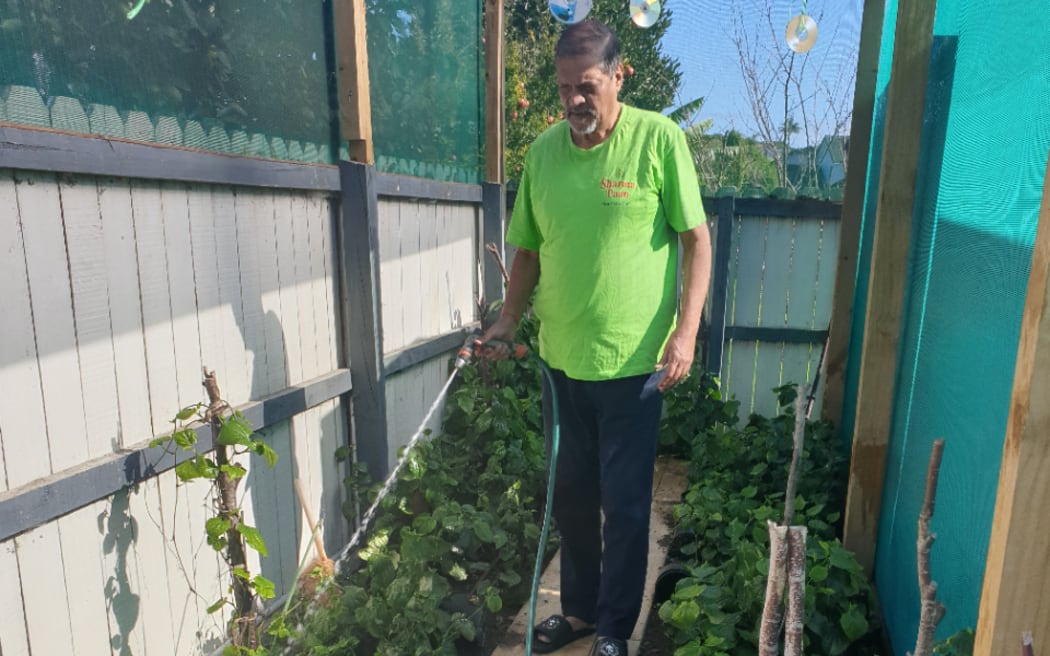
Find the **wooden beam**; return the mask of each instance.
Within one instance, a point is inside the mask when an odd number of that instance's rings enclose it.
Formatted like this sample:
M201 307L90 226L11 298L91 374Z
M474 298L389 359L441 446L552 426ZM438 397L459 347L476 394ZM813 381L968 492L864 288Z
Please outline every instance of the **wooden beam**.
M828 351L825 360L826 373L822 417L841 429L846 369L849 352L858 257L866 191L879 58L883 31L885 0L868 0L864 5L850 134L846 180L831 319Z
M484 7L485 79L485 150L486 182L501 184L505 182L504 113L504 55L503 48L504 16L502 0L486 0Z
M1050 579L1050 542L1046 537L1046 506L1050 498L1050 421L1050 355L1050 242L1050 168L1048 164L1021 329L1013 388L979 612L974 651L975 656L987 656L1019 652L1021 631L1032 631L1035 646L1050 650L1050 598L1046 593L1046 584Z
M718 198L717 215L717 228L715 238L713 282L709 322L705 348L705 369L717 376L721 376L723 353L725 339L728 290L728 279L734 223L736 200L731 196Z
M353 394L353 432L358 461L366 463L373 480L379 481L385 478L389 469L388 454L386 390L384 362L380 268L378 241L378 197L374 166L353 162L340 162L342 193L339 239L344 350L349 356Z
M844 528L844 545L856 553L859 562L870 575L873 569L886 459L897 375L898 347L913 216L915 211L917 178L928 78L936 0L917 0L901 4L898 10L886 118L869 288Z
M365 0L334 0L334 17L339 97L339 114L341 139L347 141L351 160L367 164L374 164L367 42Z

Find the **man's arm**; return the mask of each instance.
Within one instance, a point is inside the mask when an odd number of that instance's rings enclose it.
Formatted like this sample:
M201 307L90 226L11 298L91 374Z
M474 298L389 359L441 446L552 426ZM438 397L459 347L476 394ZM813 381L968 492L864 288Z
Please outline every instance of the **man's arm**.
M487 330L482 338L483 343L492 340L508 343L513 341L518 325L539 278L539 256L537 251L519 248L516 253L512 265L505 299L499 319ZM486 354L499 359L510 354L504 348L490 348Z
M697 332L710 281L711 261L711 245L708 224L703 224L679 234L683 249L683 274L681 302L677 324L667 343L660 364L665 368L665 374L658 387L661 391L665 391L682 380L688 373L692 365L695 353Z

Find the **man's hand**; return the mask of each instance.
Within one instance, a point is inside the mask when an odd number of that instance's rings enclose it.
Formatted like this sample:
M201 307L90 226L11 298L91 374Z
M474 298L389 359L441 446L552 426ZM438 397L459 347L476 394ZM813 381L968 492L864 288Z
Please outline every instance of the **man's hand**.
M519 320L511 315L504 313L499 318L481 337L475 355L489 359L499 360L508 358L511 354L511 345L514 339Z
M664 350L663 356L658 365L658 369L662 369L666 372L658 385L659 392L664 392L688 376L694 359L696 341L695 330L690 337L690 332L679 327L674 330L669 338Z

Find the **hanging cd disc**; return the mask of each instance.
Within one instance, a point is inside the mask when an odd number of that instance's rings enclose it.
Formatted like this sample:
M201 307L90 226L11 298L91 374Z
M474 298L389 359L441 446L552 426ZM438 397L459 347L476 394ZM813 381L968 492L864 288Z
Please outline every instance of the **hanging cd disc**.
M818 33L818 28L816 23L809 15L801 14L791 19L788 23L785 36L788 47L793 51L797 53L804 53L809 51L814 45L816 41Z
M590 12L592 7L592 0L548 0L549 8L550 12L554 18L560 22L570 24L577 23L585 19Z
M659 0L630 0L629 7L629 14L632 21L641 28L648 28L655 24L660 15L661 7Z

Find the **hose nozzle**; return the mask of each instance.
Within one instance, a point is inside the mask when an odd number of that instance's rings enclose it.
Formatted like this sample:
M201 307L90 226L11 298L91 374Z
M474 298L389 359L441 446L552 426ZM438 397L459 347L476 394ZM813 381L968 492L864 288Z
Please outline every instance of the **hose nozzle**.
M478 342L477 335L473 333L468 336L457 355L454 366L455 370L461 370L470 363L474 356L475 347Z
M454 366L457 371L470 364L476 355L478 348L485 346L504 345L508 350L510 356L519 359L525 358L529 351L526 346L522 344L513 344L497 340L490 340L484 343L475 333L469 336L457 354Z

